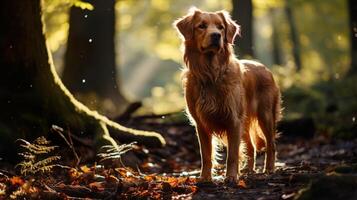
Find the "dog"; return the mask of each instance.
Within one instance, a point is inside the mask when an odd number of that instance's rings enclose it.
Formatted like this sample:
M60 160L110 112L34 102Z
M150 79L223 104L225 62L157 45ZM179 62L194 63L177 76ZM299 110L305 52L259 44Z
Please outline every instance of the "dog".
M281 116L280 104L281 104L279 88L275 82L272 73L262 64L255 61L245 60L238 60L233 53L233 42L240 29L239 25L234 22L226 11L206 12L194 8L185 16L175 21L174 26L182 37L184 46L184 60L185 66L182 73L182 82L187 108L187 112L190 119L195 126L199 141L201 157L201 172L199 182L212 181L212 155L215 155L215 150L212 146L212 139L219 139L227 148L226 171L225 183L236 183L240 171L239 164L244 159L246 164L245 169L249 172L255 172L256 152L265 150L265 162L264 171L270 173L274 171L276 152L276 125ZM241 140L244 145L242 149Z

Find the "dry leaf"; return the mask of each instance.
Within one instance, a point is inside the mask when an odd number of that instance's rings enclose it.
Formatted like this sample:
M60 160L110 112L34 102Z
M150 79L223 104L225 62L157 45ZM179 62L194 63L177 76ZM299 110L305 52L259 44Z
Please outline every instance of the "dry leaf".
M144 179L149 182L153 181L157 178L155 178L156 174L152 174L144 176Z
M119 181L120 180L116 177L112 175L111 175L107 177L106 176L106 181L109 183L118 183Z
M11 178L10 177L10 181L12 185L17 185L22 186L25 182L21 177L15 176Z
M239 180L238 185L238 187L246 189L244 188L247 188L247 186L244 180Z
M189 187L194 194L198 189L198 187L196 186L189 186Z
M6 193L6 185L4 183L0 183L0 196L3 195L7 194Z
M91 169L85 165L81 166L80 168L84 173L88 173L91 172Z
M68 173L69 173L70 178L73 180L77 179L82 173L83 172L80 172L74 168L71 168Z
M169 177L167 181L171 186L172 187L177 187L179 183L178 179L174 177Z
M89 186L92 190L99 191L104 191L105 189L104 183L102 182L93 182L89 184Z

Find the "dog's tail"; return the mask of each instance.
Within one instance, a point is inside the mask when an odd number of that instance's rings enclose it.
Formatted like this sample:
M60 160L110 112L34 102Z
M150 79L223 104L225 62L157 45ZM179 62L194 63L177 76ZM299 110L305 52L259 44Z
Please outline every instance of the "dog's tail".
M279 91L278 93L275 99L274 98L273 114L275 124L276 126L276 123L280 121L282 117L282 113L283 109L281 106L282 102L281 97L281 95Z

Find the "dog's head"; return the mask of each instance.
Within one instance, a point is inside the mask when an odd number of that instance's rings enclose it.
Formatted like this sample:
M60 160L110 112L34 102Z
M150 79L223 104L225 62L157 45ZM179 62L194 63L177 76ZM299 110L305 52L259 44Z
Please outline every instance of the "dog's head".
M229 44L233 44L235 36L239 33L239 26L234 22L226 11L210 12L204 12L195 8L194 8L185 16L175 21L174 24L179 32L183 37L184 41L189 41L193 43L199 51L203 53L212 52L217 52L225 46Z

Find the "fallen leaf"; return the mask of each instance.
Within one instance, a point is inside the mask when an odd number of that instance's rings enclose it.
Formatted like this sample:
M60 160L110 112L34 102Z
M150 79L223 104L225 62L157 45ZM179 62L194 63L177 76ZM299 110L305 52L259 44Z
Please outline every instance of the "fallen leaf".
M244 180L239 180L238 185L238 187L246 189L247 187L247 186Z
M106 177L106 181L109 183L118 183L119 181L120 180L116 177L112 175L108 175L110 176Z
M178 179L174 177L169 177L167 181L167 184L168 182L171 186L172 187L177 187L177 186L179 183Z
M102 182L93 182L89 184L89 186L92 190L99 191L103 191L105 190L104 183Z
M192 185L197 183L197 182L196 178L192 178L191 177L187 178L187 180L185 182L185 184Z
M85 165L81 166L80 168L84 173L88 173L91 172L91 169Z
M80 172L74 168L71 168L68 173L69 173L70 178L73 180L78 178L82 173L83 172Z
M115 172L116 170L121 176L125 178L126 177L133 176L133 173L128 170L128 169L121 167L119 168L115 168Z
M189 187L194 194L198 189L198 187L196 186L189 186Z
M7 194L6 193L6 185L4 183L0 183L0 196L3 195Z
M18 176L13 176L15 177L11 177L10 180L11 184L13 185L17 185L22 186L25 182L22 178Z
M150 174L152 175L148 175L144 176L144 179L149 182L156 180L155 179L155 174Z

